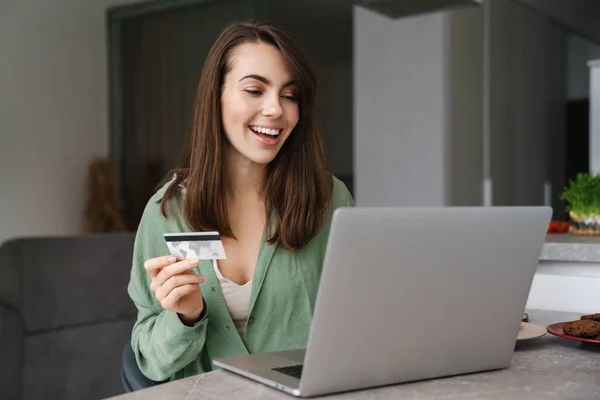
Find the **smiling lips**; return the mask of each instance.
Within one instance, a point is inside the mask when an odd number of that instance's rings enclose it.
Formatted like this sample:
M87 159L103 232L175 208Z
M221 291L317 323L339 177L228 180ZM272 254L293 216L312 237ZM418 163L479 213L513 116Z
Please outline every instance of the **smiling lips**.
M280 133L284 130L276 128L270 128L254 125L250 125L249 127L251 131L255 134L255 136L262 144L270 146L276 145L280 139Z

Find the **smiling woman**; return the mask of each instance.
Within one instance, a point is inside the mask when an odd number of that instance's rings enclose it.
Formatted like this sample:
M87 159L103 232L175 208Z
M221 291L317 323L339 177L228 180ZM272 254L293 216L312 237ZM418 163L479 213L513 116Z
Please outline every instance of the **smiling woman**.
M287 249L299 249L313 237L321 227L326 209L330 200L333 181L315 115L316 77L304 54L287 33L273 25L250 22L232 25L224 31L208 54L200 79L190 135L190 142L180 166L166 179L175 178L166 191L165 198L170 199L174 197L179 186L183 181L188 191L184 204L188 226L195 230L216 230L227 236L235 238L230 222L231 207L225 204L227 200L226 193L234 196L238 188L248 188L260 194L262 206L266 207L263 217L268 213L275 219L274 232L268 224L269 244L278 241ZM276 139L268 137L267 129L280 131ZM251 127L260 128L258 134ZM164 204L161 211L166 215Z
M260 165L265 165L273 160L297 124L299 116L299 107L296 93L298 89L288 71L286 61L279 50L270 44L260 43L245 43L236 48L231 55L231 70L226 76L222 91L221 103L222 107L223 125L227 139L243 158Z
M315 115L316 77L304 54L288 34L276 26L258 21L234 23L225 29L210 50L201 73L187 146L179 166L167 176L160 189L147 204L136 237L129 293L139 311L131 342L140 370L152 380L175 379L210 370L214 358L243 354L305 347L316 297L332 213L336 208L353 205L352 197L344 184L332 175ZM169 256L162 238L165 232L217 231L222 239L226 260L179 260Z

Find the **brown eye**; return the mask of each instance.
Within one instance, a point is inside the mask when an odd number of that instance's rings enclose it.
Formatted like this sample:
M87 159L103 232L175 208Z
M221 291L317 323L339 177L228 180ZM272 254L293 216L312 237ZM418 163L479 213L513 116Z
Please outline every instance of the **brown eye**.
M286 96L281 96L284 98L289 101L290 101L294 103L298 103L298 98L296 96L292 95L284 95Z

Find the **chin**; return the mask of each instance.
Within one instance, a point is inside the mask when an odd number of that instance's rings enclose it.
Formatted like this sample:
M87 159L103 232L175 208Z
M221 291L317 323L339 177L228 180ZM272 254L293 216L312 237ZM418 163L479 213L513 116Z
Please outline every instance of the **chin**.
M266 165L270 163L274 160L277 155L277 153L272 153L274 154L257 154L247 155L247 158L251 161L257 164L262 165Z
M266 165L272 162L276 158L286 140L282 140L275 146L265 146L261 144L251 141L246 148L246 151L242 153L246 158L255 163L261 165Z

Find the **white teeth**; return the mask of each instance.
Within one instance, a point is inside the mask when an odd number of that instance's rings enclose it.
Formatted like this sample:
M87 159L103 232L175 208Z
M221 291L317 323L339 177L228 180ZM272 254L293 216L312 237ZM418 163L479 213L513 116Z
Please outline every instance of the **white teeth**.
M278 129L273 129L255 126L251 126L250 128L254 131L274 136L277 136L280 132L280 130Z

